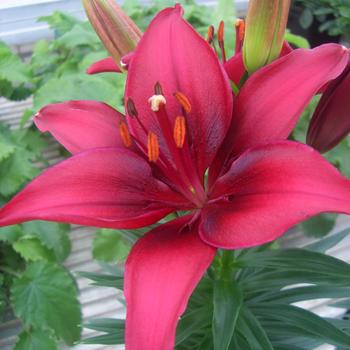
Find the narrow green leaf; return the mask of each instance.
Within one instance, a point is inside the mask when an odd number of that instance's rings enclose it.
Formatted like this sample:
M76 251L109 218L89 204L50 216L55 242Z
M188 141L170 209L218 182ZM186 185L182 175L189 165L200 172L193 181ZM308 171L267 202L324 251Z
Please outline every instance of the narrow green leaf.
M123 277L116 276L112 275L102 274L87 272L78 272L79 275L94 281L93 285L116 288L122 290L123 288Z
M176 345L180 344L195 333L202 329L202 328L207 327L210 321L211 315L212 312L210 308L206 307L202 307L189 311L191 312L186 312L184 316L182 316L178 324L176 331Z
M238 331L243 335L245 339L250 345L252 349L257 350L274 350L272 345L268 337L257 318L254 315L248 308L243 305L240 312L240 317L238 318L237 327Z
M243 301L243 295L237 283L233 280L223 280L221 279L214 282L213 308L213 323L212 327L214 347L215 350L227 350L231 341Z
M328 250L334 247L335 246L345 238L350 232L350 228L348 228L341 231L324 238L313 243L305 246L302 248L305 249L317 252L323 253Z
M256 314L262 317L278 320L282 323L293 326L305 331L309 332L312 336L329 344L337 346L348 346L350 343L350 336L329 322L317 315L311 312L295 306L280 304L274 304L260 305L261 304L252 306L252 308Z
M122 335L115 333L110 333L112 334L108 334L87 338L82 340L80 343L85 344L94 344L111 345L124 344L124 334Z
M124 332L125 324L125 320L123 319L103 318L99 319L96 319L88 321L84 326L86 328L94 330L101 332L110 333L117 331L121 331Z

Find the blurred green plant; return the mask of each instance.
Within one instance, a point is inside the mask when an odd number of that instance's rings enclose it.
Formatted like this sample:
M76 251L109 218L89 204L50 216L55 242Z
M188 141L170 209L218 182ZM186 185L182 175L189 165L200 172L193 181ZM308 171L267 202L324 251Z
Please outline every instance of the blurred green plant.
M303 9L299 21L302 28L306 29L310 27L316 19L320 23L318 28L320 32L327 32L329 35L334 36L342 35L349 40L350 36L350 0L345 0L295 0L295 4Z

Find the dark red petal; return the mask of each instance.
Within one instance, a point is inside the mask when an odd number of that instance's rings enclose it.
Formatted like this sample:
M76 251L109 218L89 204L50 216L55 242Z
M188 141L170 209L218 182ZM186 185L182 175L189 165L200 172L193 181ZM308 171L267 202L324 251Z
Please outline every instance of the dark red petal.
M230 58L224 65L227 74L231 81L232 81L237 85L239 85L239 83L245 71L245 69L241 51ZM281 52L280 57L284 56L292 52L293 50L289 44L285 41L284 41Z
M34 118L34 122L41 132L49 131L70 153L76 153L85 150L98 147L114 147L123 146L119 130L119 123L124 116L105 103L94 101L70 101L68 102L59 103L49 105L41 109Z
M250 77L235 100L234 115L232 121L232 127L227 137L233 142L233 153L237 155L248 148L262 142L287 138L294 127L303 110L314 94L328 81L335 78L343 71L348 59L348 52L342 46L335 44L326 44L311 50L298 49L266 66L259 70Z
M202 222L198 232L204 241L214 246L233 249L259 245L274 240L294 225L312 216L322 212L336 212L350 214L350 181L344 177L317 152L310 147L295 142L281 141L281 142L258 146L247 151L233 163L228 173L219 178L211 194L211 198L223 198L215 203L209 204L202 212Z
M163 183L153 178L149 164L131 151L115 148L99 148L80 153L46 170L28 185L7 204L0 209L0 226L5 226L31 220L43 220L63 222L100 227L123 228L128 228L145 226L157 221L178 206L183 200Z
M320 101L311 120L307 136L307 143L321 152L325 152L331 149L339 143L350 131L350 63L341 76L329 84Z
M182 230L183 226L190 220L191 216L186 216L162 225L152 230L139 240L133 248L127 260L126 265L124 288L127 306L126 329L126 349L131 350L149 349L156 350L174 349L174 345L176 325L180 316L185 310L189 297L213 259L215 255L216 250L201 241L195 228L191 230L187 228Z
M169 8L162 11L156 16L139 42L129 68L126 92L126 101L130 96L134 101L140 117L146 128L160 136L159 127L157 120L151 110L148 100L154 93L154 87L157 82L161 84L167 102L165 106L172 121L179 115L183 114L181 107L172 94L179 91L186 95L192 105L192 109L187 118L190 135L193 143L192 152L201 175L211 162L226 133L231 120L232 110L232 95L230 86L222 67L213 51L209 46L182 17L182 9L178 4L174 8ZM132 132L146 143L145 134L134 119L129 118ZM160 148L165 153L164 140L160 139Z
M86 71L87 74L94 74L108 72L115 72L120 73L121 71L117 64L114 61L112 57L108 57L106 58L101 60L94 63L90 65Z
M239 52L229 59L224 65L224 67L229 78L232 81L238 86L241 79L245 71L245 69L242 56L242 52Z

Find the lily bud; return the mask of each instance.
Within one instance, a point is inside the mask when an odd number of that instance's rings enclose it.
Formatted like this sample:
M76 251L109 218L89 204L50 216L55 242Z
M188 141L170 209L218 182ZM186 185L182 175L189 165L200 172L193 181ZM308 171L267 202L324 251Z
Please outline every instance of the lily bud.
M348 65L340 76L329 84L322 96L315 111L311 120L307 134L307 143L322 153L328 151L337 145L350 131L350 100L349 96L350 86L350 60Z
M287 22L290 4L290 0L250 0L245 25L245 34L243 46L243 58L245 67L249 74L254 72L279 57L283 43L285 30Z
M120 62L122 57L132 51L133 51L141 37L142 33L133 21L122 10L115 2L114 0L83 0L83 3L85 10L90 22L106 48L109 52L116 63L120 66Z

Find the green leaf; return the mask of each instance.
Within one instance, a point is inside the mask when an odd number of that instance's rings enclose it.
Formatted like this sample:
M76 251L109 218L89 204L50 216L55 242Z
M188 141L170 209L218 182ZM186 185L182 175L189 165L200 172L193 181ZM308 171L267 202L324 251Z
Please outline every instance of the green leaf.
M24 331L20 334L18 339L13 350L58 350L56 343L50 336L47 331L37 330L32 330L28 331Z
M200 307L185 313L180 319L176 331L176 345L180 344L189 338L202 329L209 326L209 322L211 318L212 310L206 306L204 307Z
M122 290L123 288L123 277L118 276L114 275L102 274L87 272L78 272L79 275L89 279L95 282L91 284L94 285L106 287L111 287L116 288Z
M305 29L306 29L310 27L313 21L313 15L312 11L308 8L306 6L302 12L300 17L299 18L299 22L302 28Z
M242 305L241 309L237 324L237 328L244 337L246 341L250 344L251 348L255 350L273 350L271 343L264 330L258 320L250 310L246 307Z
M101 261L108 262L123 261L127 256L131 248L131 245L126 243L122 236L119 234L118 230L102 229L97 231L96 235L93 241L93 247L92 252L94 259Z
M5 227L0 227L0 241L8 242L9 243L13 243L18 240L21 236L22 235L21 226L19 225L13 225Z
M0 41L0 79L4 79L8 81L12 84L18 84L28 82L29 78L29 67L23 63L18 55L12 53L11 49L4 43Z
M320 214L309 219L301 223L301 226L304 233L309 236L316 237L322 237L329 233L334 227L336 222L337 214L334 214L327 213L323 214Z
M74 281L64 268L58 266L53 264L41 262L30 264L20 277L15 280L11 289L11 298L14 310L17 316L22 319L26 327L34 327L43 329L48 328L52 328L58 338L62 338L67 344L72 344L80 338L81 311L77 296L78 292Z
M8 140L0 139L0 162L7 158L12 154L13 154L15 150L15 146L14 145L7 142L7 141Z
M212 327L213 335L214 349L219 350L224 350L228 348L232 338L233 334L243 301L243 295L239 287L235 281L231 280L225 280L219 279L214 282L214 290L213 303L214 307L213 312L213 323Z
M333 234L330 236L317 241L311 244L304 246L303 249L305 249L317 252L323 253L328 250L334 247L335 246L345 238L350 232L350 228L347 228L337 233Z
M83 326L86 328L98 331L108 333L105 334L89 338L82 340L81 343L86 344L102 344L107 345L124 344L125 320L119 319L97 319L88 322Z
M23 231L26 235L34 237L40 240L41 244L48 248L57 262L62 262L66 259L70 252L71 248L71 243L68 235L70 226L66 224L61 224L43 221L31 221L23 224Z
M114 106L118 105L119 95L121 98L122 91L117 88L117 84L111 84L105 77L97 76L88 76L78 74L61 77L62 78L53 78L39 88L34 96L34 105L37 110L47 104L72 100L96 100L104 102ZM112 78L115 82L118 77L114 73Z
M25 236L13 244L14 250L20 254L25 260L30 261L37 261L41 260L50 261L54 261L55 259L52 252L48 248L43 245L39 239L28 236Z
M257 315L267 318L279 321L282 324L293 326L309 333L311 337L322 340L326 343L337 346L348 346L350 343L350 336L327 321L319 316L314 314L311 312L294 306L281 304L271 304L265 305L261 304L252 306L252 308Z
M294 34L293 34L287 30L285 34L285 40L289 43L294 45L299 48L306 48L306 49L310 48L310 45L308 41L304 37Z
M75 25L72 29L61 36L56 42L58 45L62 45L68 48L72 49L76 49L77 46L81 45L90 46L95 45L99 46L100 42L96 34L91 30L89 30L80 23Z

